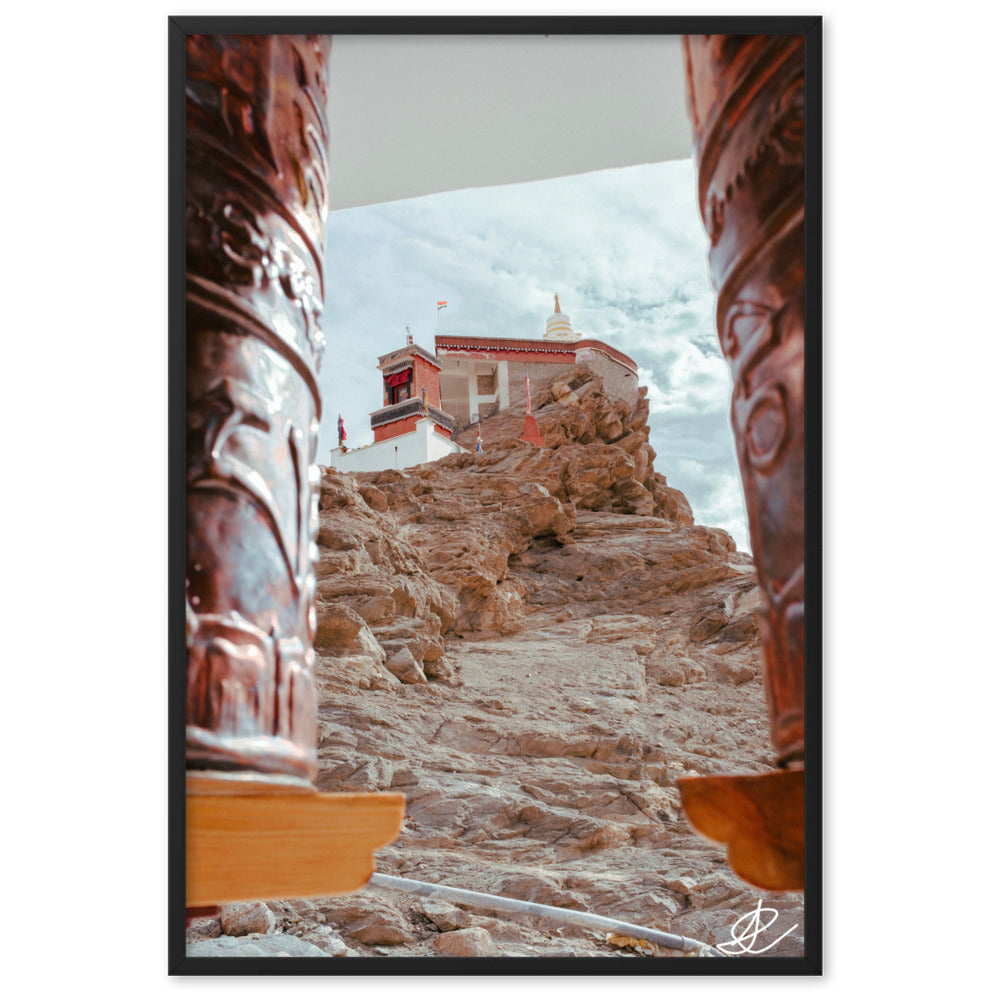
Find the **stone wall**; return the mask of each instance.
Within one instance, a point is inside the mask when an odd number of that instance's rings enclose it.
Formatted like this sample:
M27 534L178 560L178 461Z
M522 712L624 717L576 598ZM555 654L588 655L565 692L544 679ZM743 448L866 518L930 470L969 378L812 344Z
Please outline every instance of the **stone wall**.
M609 398L622 400L631 407L635 405L639 397L638 376L600 352L594 351L591 358L579 362L579 366L585 367L602 378L604 386L604 392ZM568 373L577 368L577 364L529 363L509 361L510 408L523 410L525 401L525 374L531 379L533 396L537 386L559 373Z
M604 393L610 398L623 400L631 406L635 405L639 398L639 380L637 375L620 364L598 351L593 351L593 358L584 358L578 361L578 364L587 368L602 378Z

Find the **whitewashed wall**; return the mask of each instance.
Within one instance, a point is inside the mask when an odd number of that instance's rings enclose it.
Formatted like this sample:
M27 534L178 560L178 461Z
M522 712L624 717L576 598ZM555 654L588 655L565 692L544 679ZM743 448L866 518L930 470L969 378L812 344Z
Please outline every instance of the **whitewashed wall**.
M332 452L329 466L340 472L368 472L389 469L403 469L439 459L449 454L464 450L456 443L449 440L433 430L434 424L430 419L422 419L417 422L415 430L344 454L337 449Z

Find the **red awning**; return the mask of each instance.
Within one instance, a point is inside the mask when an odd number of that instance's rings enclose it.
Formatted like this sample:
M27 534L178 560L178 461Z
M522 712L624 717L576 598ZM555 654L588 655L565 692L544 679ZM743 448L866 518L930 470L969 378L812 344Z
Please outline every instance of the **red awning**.
M413 369L406 369L406 370L386 376L386 386L393 387L404 384L409 380Z

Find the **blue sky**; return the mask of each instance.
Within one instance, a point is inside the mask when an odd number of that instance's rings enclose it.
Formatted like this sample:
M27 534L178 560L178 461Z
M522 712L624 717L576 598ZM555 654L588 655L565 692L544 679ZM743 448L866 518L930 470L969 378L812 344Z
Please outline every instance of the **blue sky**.
M708 279L707 242L696 207L694 166L690 160L678 160L505 186L469 189L329 213L327 241L325 329L328 344L321 372L324 405L318 460L325 464L336 441L336 417L342 413L352 448L372 441L367 414L381 404L381 385L375 369L377 356L404 344L408 325L417 343L432 350L435 332L481 336L541 337L556 294L578 333L603 340L632 356L640 367L640 382L649 387L651 442L657 453L656 470L688 496L698 522L727 529L743 551L748 549L746 520L728 417L731 381L714 332L714 296ZM449 306L438 314L437 301L446 300Z

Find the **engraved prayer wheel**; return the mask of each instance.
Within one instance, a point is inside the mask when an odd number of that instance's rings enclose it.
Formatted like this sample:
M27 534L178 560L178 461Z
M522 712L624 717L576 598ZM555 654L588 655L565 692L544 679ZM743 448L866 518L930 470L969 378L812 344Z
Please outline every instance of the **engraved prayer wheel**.
M782 765L803 759L804 545L804 37L788 36L688 36L685 41L698 177L699 206L710 241L709 268L718 295L716 320L721 347L730 365L733 381L731 416L748 512L751 542L763 598L761 622L773 742Z
M316 774L316 705L313 676L315 534L318 526L318 469L314 464L321 406L317 375L322 353L323 255L327 208L327 142L326 109L328 37L191 35L186 38L186 98L187 750L188 769L280 775L308 783Z
M805 529L804 270L805 266L804 159L805 48L803 35L687 35L684 45L698 179L698 202L710 243L709 266L717 297L716 323L721 346L732 372L731 418L748 514L751 541L762 597L759 617L772 741L781 767L801 768L804 760L804 553ZM724 828L760 842L752 848L740 847L755 884L785 889L802 887L802 776L777 773L753 778L691 779L681 785L686 809L693 824L714 839L729 840ZM745 821L734 822L738 802L745 803ZM789 841L787 830L797 823L798 833ZM767 861L752 860L755 852Z

